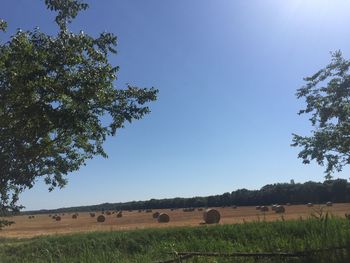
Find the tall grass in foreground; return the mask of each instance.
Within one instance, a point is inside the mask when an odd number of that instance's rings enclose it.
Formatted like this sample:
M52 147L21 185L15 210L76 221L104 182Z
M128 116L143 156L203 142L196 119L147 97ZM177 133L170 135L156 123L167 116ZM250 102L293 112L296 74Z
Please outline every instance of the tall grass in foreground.
M174 258L169 252L197 251L210 252L293 252L346 245L350 247L350 221L343 218L328 218L290 221L266 222L256 222L241 224L174 228L108 232L100 232L58 236L40 237L27 240L0 240L0 262L92 262L151 262ZM340 250L335 252L326 252L299 259L238 259L236 262L350 262L350 250ZM185 262L233 262L233 258L213 258L197 257Z

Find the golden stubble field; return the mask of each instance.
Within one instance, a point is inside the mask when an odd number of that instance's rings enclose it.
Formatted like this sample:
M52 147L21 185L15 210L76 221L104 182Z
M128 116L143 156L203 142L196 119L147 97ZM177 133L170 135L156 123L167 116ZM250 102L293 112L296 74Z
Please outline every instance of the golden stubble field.
M26 238L43 235L66 234L71 233L97 231L109 231L139 229L163 227L188 226L199 226L203 221L202 216L204 211L183 212L182 208L172 211L169 209L155 209L150 213L134 211L130 212L126 211L123 212L123 217L117 218L116 214L109 215L105 215L106 219L105 223L99 223L95 220L100 213L96 211L96 215L93 219L88 213L79 213L78 219L72 219L72 214L65 213L62 217L61 221L56 221L47 214L37 215L33 219L29 219L27 215L8 218L16 223L0 231L0 237L7 237ZM263 213L257 210L252 206L238 207L234 209L230 207L220 208L215 208L220 212L221 216L220 224L234 224L253 221L264 220L268 221L281 220L282 215L287 220L299 219L301 217L305 219L311 216L311 213L318 211L320 207L324 207L323 212L328 212L333 215L344 217L344 213L350 213L350 203L344 203L342 204L335 204L329 208L324 205L315 205L311 208L304 205L297 205L285 206L286 210L284 214L277 214L269 208L269 212ZM167 213L170 217L170 223L159 223L151 215L157 211L161 213Z

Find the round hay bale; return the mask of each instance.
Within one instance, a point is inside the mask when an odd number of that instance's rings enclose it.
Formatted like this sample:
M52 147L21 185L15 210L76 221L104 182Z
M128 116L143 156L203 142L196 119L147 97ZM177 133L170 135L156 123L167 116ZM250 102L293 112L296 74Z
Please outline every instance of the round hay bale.
M108 211L107 210L106 215L111 215L111 213L112 212Z
M272 211L276 211L278 205L277 204L273 204L275 205L272 205L271 209Z
M203 211L203 208L199 208L196 210L200 211Z
M101 223L106 221L104 220L106 219L104 215L99 215L97 218L97 222Z
M158 222L161 223L167 223L171 220L170 219L169 215L165 213L160 213L162 214L159 214L158 218Z
M154 212L156 213L153 213L152 217L156 219L156 217L157 219L160 214L159 212Z
M204 211L203 216L203 220L204 220L206 224L212 224L219 223L220 219L220 214L217 210L213 209L208 209Z
M307 207L313 207L313 203L309 203L308 202Z
M117 218L121 218L123 215L121 211L117 213Z
M268 212L269 210L270 209L266 206L261 206L260 211L263 212Z
M59 216L55 216L55 220L57 221L61 221L61 217Z
M284 206L280 205L276 206L276 207L274 211L277 213L284 213L285 211L285 210Z
M95 217L95 213L90 213L90 217Z
M329 202L326 203L327 206L332 206L333 204L333 203L329 201Z
M232 209L237 209L237 207L238 206L234 205L233 204Z
M72 219L77 219L78 215L77 214L73 214L72 217Z
M256 206L256 210L260 210L261 208L261 206Z
M152 212L152 209L146 209L146 213L148 213Z
M291 206L291 203L286 203L287 206Z
M49 213L49 217L52 217L51 213L50 215Z

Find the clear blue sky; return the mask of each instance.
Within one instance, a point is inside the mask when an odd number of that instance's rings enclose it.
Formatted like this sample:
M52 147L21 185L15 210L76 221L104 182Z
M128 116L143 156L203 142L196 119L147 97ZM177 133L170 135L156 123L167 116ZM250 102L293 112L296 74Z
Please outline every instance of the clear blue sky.
M306 117L298 117L297 112L304 104L296 99L295 92L303 83L303 77L311 75L331 61L329 51L341 49L346 58L350 57L349 11L350 1L332 0L178 0L174 1L166 0L89 0L90 9L80 14L71 26L72 30L95 34L104 30L115 33L119 40L117 56L111 57L112 64L121 66L116 86L123 87L128 83L142 87L155 87L159 89L159 100L151 105L151 114L119 131L118 135L106 141L105 145L109 159L96 158L90 161L80 171L70 175L67 188L49 193L42 182L38 181L34 188L25 192L20 201L29 209L54 208L60 207L159 198L202 196L227 192L240 188L257 189L268 183L296 181L323 180L323 169L314 164L305 167L297 157L298 150L290 146L292 133L307 134L311 128ZM55 33L53 14L46 10L43 1L11 0L1 0L0 17L9 22L9 33L13 33L15 28L32 29L37 26L47 33ZM349 178L348 173L341 173L336 177Z

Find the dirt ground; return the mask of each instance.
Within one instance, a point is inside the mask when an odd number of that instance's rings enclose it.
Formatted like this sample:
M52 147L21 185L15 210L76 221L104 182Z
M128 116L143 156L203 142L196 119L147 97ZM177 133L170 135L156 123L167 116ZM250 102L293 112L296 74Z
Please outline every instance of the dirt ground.
M31 219L27 216L16 216L9 218L16 223L0 231L0 237L7 237L26 238L43 235L49 235L96 231L108 231L138 229L162 227L187 226L198 226L202 221L203 211L183 212L182 208L172 211L169 209L154 209L152 213L134 211L130 212L126 211L123 212L123 217L117 218L116 214L106 215L106 221L103 223L98 223L96 219L100 212L96 212L96 217L90 217L89 213L79 213L78 219L72 219L72 214L61 215L61 221L56 221L47 214L37 215ZM284 214L276 214L269 206L269 211L264 213L252 206L238 207L234 210L232 207L220 208L215 208L220 212L221 216L220 224L233 224L266 219L266 221L282 220L282 215L285 220L304 218L310 217L312 213L317 213L323 206L323 213L329 212L330 214L343 217L345 213L350 213L350 203L343 204L335 204L329 208L324 205L315 205L311 208L304 205L297 205L285 206L286 210ZM161 213L167 213L170 217L170 223L159 223L151 215L157 211Z

